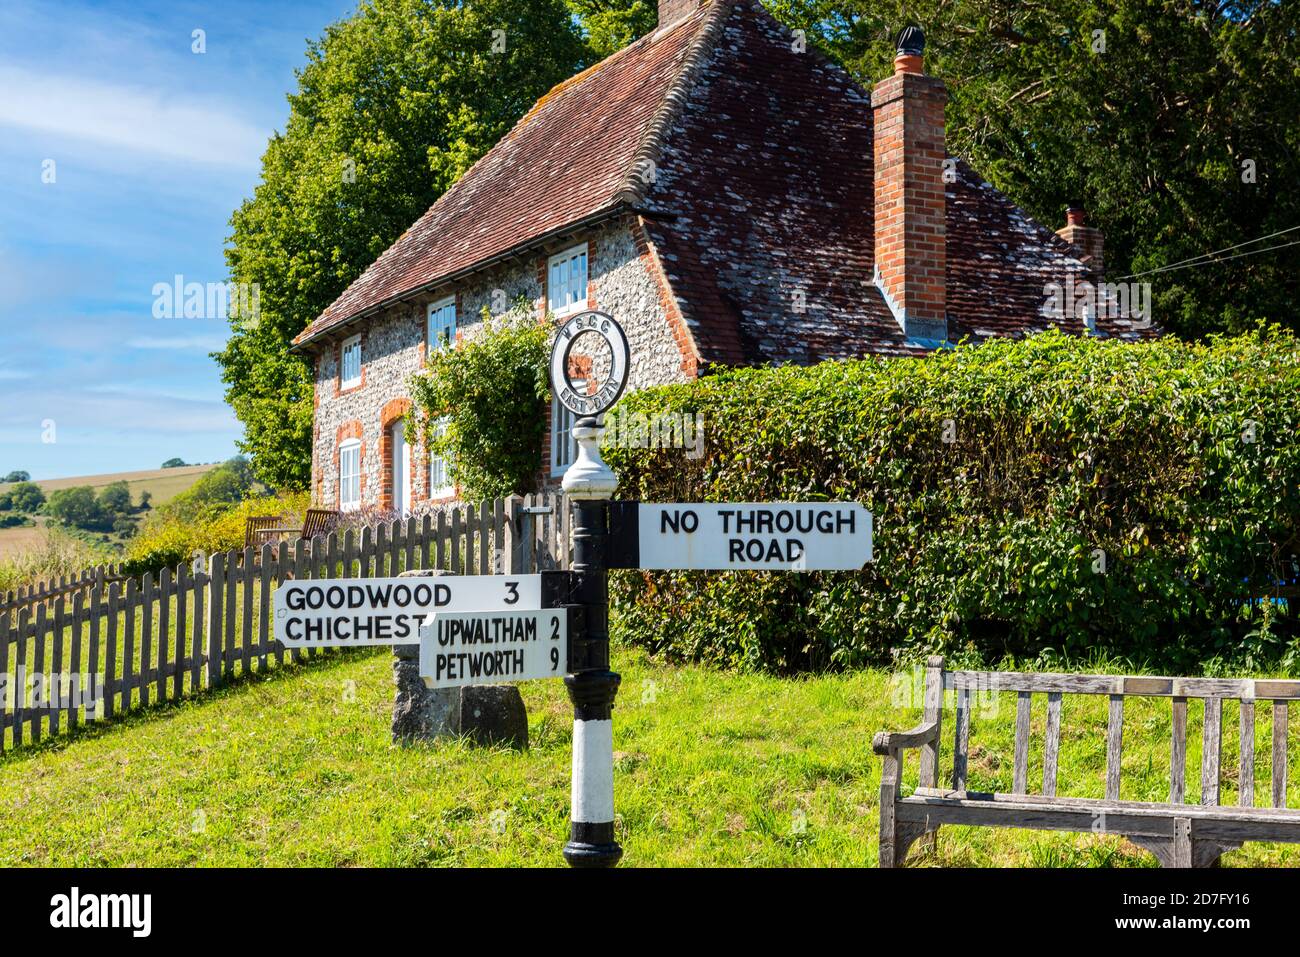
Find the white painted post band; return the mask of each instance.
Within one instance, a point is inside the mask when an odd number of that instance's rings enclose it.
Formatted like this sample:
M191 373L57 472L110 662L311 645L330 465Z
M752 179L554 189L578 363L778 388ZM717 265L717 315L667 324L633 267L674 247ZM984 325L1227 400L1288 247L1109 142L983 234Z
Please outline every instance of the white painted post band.
M575 720L573 732L573 759L571 793L571 822L583 824L606 824L614 821L612 742L612 720Z

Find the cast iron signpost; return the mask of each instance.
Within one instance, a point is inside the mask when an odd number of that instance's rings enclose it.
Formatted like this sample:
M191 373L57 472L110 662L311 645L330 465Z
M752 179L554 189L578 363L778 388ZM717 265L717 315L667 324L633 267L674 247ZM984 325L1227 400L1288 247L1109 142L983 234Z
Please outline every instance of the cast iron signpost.
M572 430L579 452L561 482L573 509L571 571L537 575L298 581L284 582L275 595L275 636L287 647L420 643L420 675L430 689L563 676L574 708L570 835L562 853L573 867L612 867L623 855L614 832L612 710L621 676L610 671L607 569L799 571L856 570L873 560L873 517L858 503L739 503L651 504L611 501L619 481L599 455L604 429L599 419L625 391L631 362L627 338L617 322L605 313L585 312L569 319L559 330L549 364L554 398L577 417ZM576 387L569 373L578 338L590 334L604 340L608 356L587 356L586 387Z

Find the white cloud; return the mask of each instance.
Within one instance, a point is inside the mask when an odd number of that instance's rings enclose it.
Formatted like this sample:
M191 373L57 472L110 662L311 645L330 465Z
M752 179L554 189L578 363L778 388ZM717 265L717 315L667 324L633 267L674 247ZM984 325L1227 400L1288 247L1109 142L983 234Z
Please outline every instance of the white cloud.
M70 76L41 73L21 67L0 65L0 88L6 92L0 99L0 125L43 131L119 149L179 160L226 166L257 168L269 135L222 106L182 100L159 91Z

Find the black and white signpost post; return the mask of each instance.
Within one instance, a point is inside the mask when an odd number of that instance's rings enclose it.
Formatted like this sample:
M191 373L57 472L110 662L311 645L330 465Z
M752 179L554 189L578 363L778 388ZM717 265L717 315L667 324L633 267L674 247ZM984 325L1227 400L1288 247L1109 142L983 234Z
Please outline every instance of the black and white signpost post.
M570 674L564 679L574 706L570 838L563 851L566 860L573 867L613 867L623 855L614 833L612 708L621 677L609 670L607 558L609 503L618 485L617 477L601 458L599 448L604 429L598 417L612 406L626 386L631 355L623 330L610 315L591 312L573 317L560 329L551 355L550 374L555 398L578 417L572 432L578 446L577 458L565 473L562 486L573 507L572 599L585 619L585 627L570 646ZM570 375L570 359L579 337L592 333L604 340L610 353L602 357L605 375L594 390L575 390Z

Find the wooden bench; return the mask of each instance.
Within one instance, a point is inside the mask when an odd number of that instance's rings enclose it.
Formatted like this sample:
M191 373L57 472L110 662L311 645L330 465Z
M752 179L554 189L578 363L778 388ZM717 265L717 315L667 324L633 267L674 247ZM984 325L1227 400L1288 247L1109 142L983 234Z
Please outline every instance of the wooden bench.
M284 516L265 516L251 517L246 520L246 545L255 547L289 536L309 541L319 535L326 533L339 514L336 510L308 509L305 514L303 527L284 527Z
M945 671L942 657L931 657L925 669L922 724L906 732L882 732L874 737L873 750L884 758L880 795L880 867L900 866L913 842L947 824L1118 834L1154 853L1164 867L1213 866L1224 851L1239 848L1246 840L1300 842L1300 810L1286 808L1288 703L1300 697L1300 681ZM1168 697L1172 711L1169 801L1163 802L1120 800L1124 703L1128 696ZM1057 779L1063 697L1066 693L1109 696L1105 799L1057 797ZM1011 794L967 791L972 696L1007 692L1016 693L1015 746ZM1239 805L1220 806L1223 702L1228 699L1240 700ZM1269 702L1272 714L1271 807L1255 807L1255 719L1257 703ZM1203 750L1200 805L1185 804L1188 698L1204 699ZM1032 695L1047 695L1042 793L1030 794L1028 778ZM945 692L951 693L956 705L951 788L939 788L939 758ZM919 787L906 798L900 793L905 751L919 749Z

